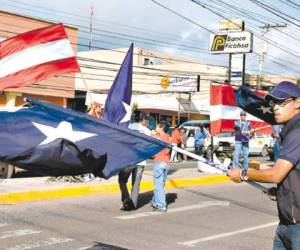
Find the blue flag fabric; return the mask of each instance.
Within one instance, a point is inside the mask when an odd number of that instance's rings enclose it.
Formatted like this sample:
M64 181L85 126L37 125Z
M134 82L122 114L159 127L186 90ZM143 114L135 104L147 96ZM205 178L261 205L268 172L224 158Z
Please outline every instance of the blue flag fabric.
M268 123L273 125L277 123L274 117L273 109L269 106L268 102L265 101L264 97L258 95L249 88L248 86L242 85L237 91L235 91L237 103L240 108L247 112Z
M105 121L98 120L90 115L64 108L48 103L39 101L31 100L29 106L14 112L0 112L0 161L4 161L27 170L32 170L36 172L53 176L66 175L75 175L87 173L93 173L97 176L108 178L117 173L121 169L130 164L135 164L152 156L169 145L159 140Z
M111 122L112 123L121 125L127 127L130 119L131 113L131 107L130 107L132 92L132 77L133 55L133 45L132 43L122 64L118 73L111 87L106 100L103 119Z

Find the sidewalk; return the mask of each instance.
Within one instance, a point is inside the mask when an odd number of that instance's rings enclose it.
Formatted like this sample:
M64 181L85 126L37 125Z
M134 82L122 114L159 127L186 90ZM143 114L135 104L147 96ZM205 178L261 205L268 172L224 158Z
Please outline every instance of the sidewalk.
M53 199L89 195L95 195L119 193L119 189L117 175L108 180L102 179L98 181L83 183L73 183L49 181L49 177L20 178L0 180L0 204L14 204L23 202ZM196 167L196 162L194 163L195 167L183 168L176 167L170 169L168 179L166 184L166 188L181 188L190 186L194 186L212 184L222 183L230 181L226 175L209 175L198 171ZM141 192L153 190L152 172L151 167L147 167L144 172L141 184Z

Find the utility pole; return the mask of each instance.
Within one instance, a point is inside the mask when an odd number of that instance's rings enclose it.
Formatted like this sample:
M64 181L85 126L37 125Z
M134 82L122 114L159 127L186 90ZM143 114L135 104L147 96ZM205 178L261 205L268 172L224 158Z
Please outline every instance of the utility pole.
M263 78L263 68L264 58L266 53L267 47L267 42L263 40L262 39L262 43L260 48L259 65L259 80L257 83L257 87L261 87L262 86ZM285 24L266 24L262 26L259 27L264 30L263 31L261 36L264 38L264 36L270 29L275 28L284 28L288 26Z
M178 112L177 121L176 125L180 125L180 120L181 112L180 108L181 102L181 92L179 92L178 105Z
M90 22L89 37L89 51L91 50L92 42L92 28L93 20L94 10L93 5L91 5L90 10Z

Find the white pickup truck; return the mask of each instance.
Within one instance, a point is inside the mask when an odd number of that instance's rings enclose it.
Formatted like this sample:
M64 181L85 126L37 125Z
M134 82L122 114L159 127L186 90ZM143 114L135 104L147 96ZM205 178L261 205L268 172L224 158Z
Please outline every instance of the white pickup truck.
M264 157L268 156L269 151L269 147L270 149L273 145L273 138L269 135L265 134L255 133L252 137L249 142L249 154L252 155L260 155ZM234 134L230 132L226 132L228 133L221 133L217 135L218 139L219 147L218 151L232 151L234 150L235 140Z
M260 155L265 157L269 154L269 150L273 145L273 139L270 135L255 133L249 142L249 154L254 155ZM226 152L231 153L234 151L235 141L235 137L233 132L223 132L213 137L213 145L214 151L219 152ZM186 129L187 137L188 135L187 144L187 148L185 148L189 151L194 151L194 139L195 131L199 127L189 126L182 126ZM205 139L204 144L204 149L208 150L211 146L211 138L210 134L209 137Z

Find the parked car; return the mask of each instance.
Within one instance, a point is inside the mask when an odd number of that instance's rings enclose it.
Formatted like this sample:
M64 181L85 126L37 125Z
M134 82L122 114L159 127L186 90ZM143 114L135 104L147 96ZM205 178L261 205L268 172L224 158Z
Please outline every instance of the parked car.
M187 139L187 148L185 148L189 151L194 152L194 143L195 139L194 138L196 129L199 129L199 125L203 125L208 135L208 136L204 141L204 151L210 151L211 149L211 136L209 132L209 121L207 120L190 120L192 121L188 121L181 124L180 127L184 127L186 129ZM214 136L213 141L214 149L215 151L218 147L218 138L215 138Z
M189 120L191 121L187 121L181 124L180 127L189 128L187 127L192 127L196 128L200 126L201 125L203 125L205 127L209 127L210 123L209 120Z

